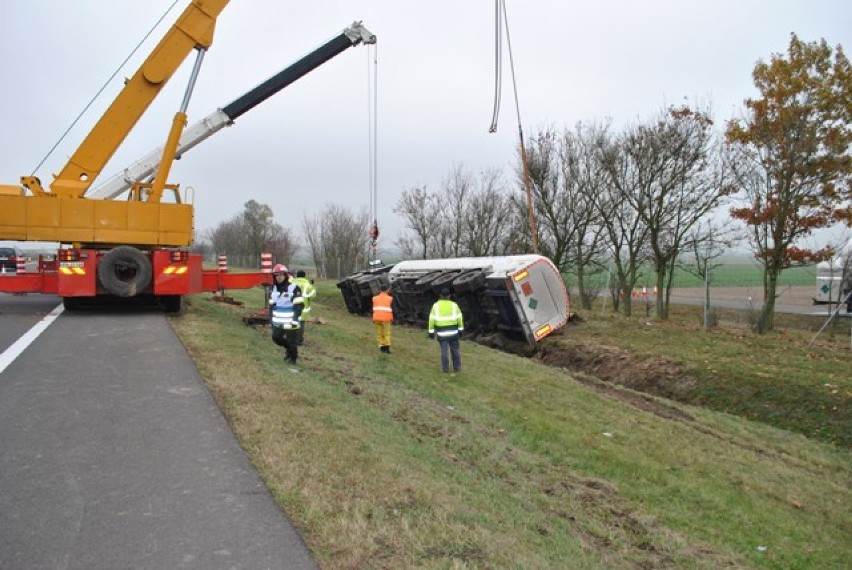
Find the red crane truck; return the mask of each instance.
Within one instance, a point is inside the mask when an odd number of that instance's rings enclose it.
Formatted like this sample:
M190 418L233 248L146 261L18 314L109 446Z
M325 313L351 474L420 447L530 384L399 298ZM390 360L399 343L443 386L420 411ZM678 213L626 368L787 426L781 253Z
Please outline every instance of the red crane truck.
M194 207L181 196L178 185L165 182L174 159L294 81L350 47L362 43L374 43L376 38L356 22L330 41L186 131L186 109L205 53L212 43L215 22L229 0L193 0L133 76L125 82L124 87L47 189L36 176L22 176L20 185L0 185L0 240L56 242L61 244L54 259L45 262L41 257L35 271L4 276L0 281L0 292L15 293L30 292L60 295L66 309L78 309L82 303L117 298L136 298L156 301L167 311L179 311L183 295L227 289L249 288L269 282L268 272L233 273L204 269L201 255L190 251L194 226ZM97 176L173 73L194 49L198 53L180 110L176 114L165 145L123 171L119 176L89 192ZM115 199L125 193L126 199Z

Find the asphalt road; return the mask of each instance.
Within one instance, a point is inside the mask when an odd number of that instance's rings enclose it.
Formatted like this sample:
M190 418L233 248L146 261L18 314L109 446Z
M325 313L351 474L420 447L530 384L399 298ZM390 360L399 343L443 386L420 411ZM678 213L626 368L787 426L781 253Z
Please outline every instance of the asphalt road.
M813 301L815 287L782 287L778 292L775 308L776 313L811 315L828 318L833 315L839 318L851 316L846 311L846 305L842 304L837 312L838 304L830 304L816 305ZM710 303L712 307L736 309L750 309L756 311L760 311L762 304L762 290L758 287L710 287ZM685 289L673 289L670 301L674 304L703 305L704 299L704 288L687 288Z
M55 308L60 302L58 297L50 295L13 295L0 293L0 353L2 353L19 338Z
M0 374L0 570L35 569L300 569L317 567L300 536L275 503L246 456L163 314L151 312L62 314ZM60 303L58 299L44 296L14 297L0 294L0 350L6 351L18 336Z

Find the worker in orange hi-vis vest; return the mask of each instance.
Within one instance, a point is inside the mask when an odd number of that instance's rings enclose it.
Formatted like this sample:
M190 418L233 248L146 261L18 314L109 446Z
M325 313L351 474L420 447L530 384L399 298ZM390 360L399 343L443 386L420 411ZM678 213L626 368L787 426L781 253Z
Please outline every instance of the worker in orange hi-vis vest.
M390 353L391 337L391 324L394 318L392 307L393 298L389 293L389 285L382 284L380 292L372 298L373 315L373 319L377 343L380 351L384 353Z

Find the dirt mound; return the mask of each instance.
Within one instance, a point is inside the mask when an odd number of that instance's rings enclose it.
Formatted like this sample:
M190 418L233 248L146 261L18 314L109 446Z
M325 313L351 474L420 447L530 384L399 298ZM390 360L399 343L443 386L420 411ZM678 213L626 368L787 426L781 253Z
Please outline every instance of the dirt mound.
M678 386L694 383L694 379L685 374L678 364L662 356L647 354L634 354L616 347L586 342L569 344L556 343L541 347L535 357L543 363L579 374L576 379L601 392L649 412L672 419L691 420L691 416L676 408L667 405L645 394L670 398L676 394ZM617 386L629 388L625 390Z
M657 394L668 392L672 385L678 382L684 375L679 365L662 356L647 354L633 354L617 347L582 342L570 344L555 344L543 348L537 357L546 364L584 373L594 376L602 380L628 387L635 390Z

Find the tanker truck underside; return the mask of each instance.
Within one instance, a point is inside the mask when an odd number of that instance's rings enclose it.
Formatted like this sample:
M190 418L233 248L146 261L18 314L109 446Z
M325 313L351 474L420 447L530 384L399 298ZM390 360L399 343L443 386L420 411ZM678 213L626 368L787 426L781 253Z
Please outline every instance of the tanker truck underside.
M406 261L352 274L337 283L350 313L368 316L372 314L372 297L379 292L383 283L390 286L396 323L427 327L431 308L443 289L447 288L463 312L465 323L465 336L492 336L505 340L525 342L532 346L567 323L569 312L569 298L564 282L557 268L545 257L534 255L507 256Z

